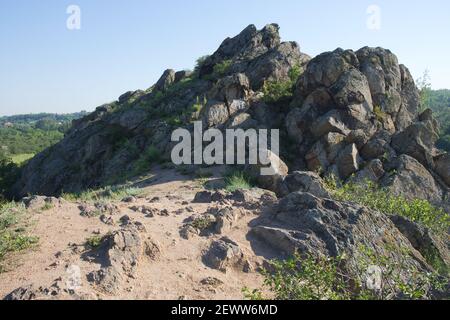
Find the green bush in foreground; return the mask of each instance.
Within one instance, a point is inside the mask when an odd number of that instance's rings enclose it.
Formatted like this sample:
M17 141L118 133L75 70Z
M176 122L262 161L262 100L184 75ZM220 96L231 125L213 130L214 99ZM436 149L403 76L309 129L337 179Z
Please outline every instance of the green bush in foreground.
M347 300L351 297L346 280L343 276L339 274L338 267L339 259L335 259L322 257L317 259L310 256L302 260L302 258L297 254L285 261L275 260L270 263L274 272L263 271L264 280L264 284L274 296L274 300ZM263 294L258 290L251 291L244 287L244 294L247 299L255 300L259 300L263 299Z
M20 221L25 211L24 207L15 203L7 203L0 206L0 272L4 272L4 267L1 263L8 253L21 251L30 248L38 242L38 238L24 234L24 229L19 227Z
M448 280L434 273L421 272L407 265L404 260L400 259L396 262L386 256L378 256L372 250L360 248L360 252L365 258L358 261L359 274L353 277L349 276L344 269L345 257L314 257L310 255L302 257L298 254L287 260L275 260L271 262L271 271L263 270L264 282L264 287L268 289L270 299L281 300L381 300L404 299L432 299L431 290L443 290ZM380 267L382 271L380 288L368 288L366 284L366 272L371 264ZM260 289L243 288L243 294L246 299L255 300L263 300L268 299ZM408 279L404 279L400 274L405 271L409 272Z

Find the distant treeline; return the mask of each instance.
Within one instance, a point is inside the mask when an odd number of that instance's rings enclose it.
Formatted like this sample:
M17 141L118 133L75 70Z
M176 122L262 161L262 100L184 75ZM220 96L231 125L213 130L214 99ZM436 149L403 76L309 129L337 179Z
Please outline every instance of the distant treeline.
M27 159L60 141L64 136L65 131L70 128L72 120L80 118L87 114L86 111L72 114L49 114L45 113L20 115L0 117L0 202L11 196L9 191L11 187L19 177L21 168L24 162Z
M72 120L80 118L87 114L86 111L72 114L49 114L45 113L20 115L0 117L0 154L4 157L9 157L22 154L36 154L56 143L63 138L65 132L70 128Z
M426 105L434 111L435 117L439 122L441 126L440 134L440 138L437 144L437 147L446 151L450 153L450 90L446 89L441 90L431 90L427 98Z
M67 114L53 114L49 113L27 114L20 115L6 116L0 117L0 126L8 123L17 124L32 124L41 121L67 122L80 118L88 114L86 111L80 111L82 112Z

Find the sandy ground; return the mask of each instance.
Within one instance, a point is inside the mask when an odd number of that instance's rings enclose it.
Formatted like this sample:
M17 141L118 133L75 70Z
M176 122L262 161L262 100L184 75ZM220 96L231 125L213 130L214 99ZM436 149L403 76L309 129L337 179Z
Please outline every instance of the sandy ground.
M8 272L0 274L0 298L17 288L29 285L48 287L57 279L64 280L69 276L68 268L74 266L80 270L82 290L91 293L92 298L113 299L243 299L242 287L259 288L262 284L262 276L254 270L246 274L241 270L230 269L224 272L209 268L201 261L202 253L209 248L211 242L225 235L195 236L186 241L178 234L186 219L195 214L203 214L212 204L197 204L191 203L196 193L204 189L198 181L188 179L173 170L160 170L142 185L142 193L134 203L114 202L119 208L118 213L114 215L115 225L110 226L100 221L98 217L87 218L80 215L79 203L65 202L51 210L40 212L28 212L28 232L40 238L37 248L9 257L11 267ZM124 214L143 224L148 235L160 245L162 254L158 261L143 259L139 263L136 276L128 279L119 292L113 296L100 293L87 279L87 274L100 268L100 264L94 260L90 262L83 253L87 250L84 246L86 240L96 234L103 235L120 228L118 221ZM243 252L257 262L261 262L262 258L254 253L247 237L250 222L257 218L258 212L248 212L226 236L238 243ZM167 209L169 216L156 216L150 218L139 212L135 212L129 207L144 205L160 210ZM221 280L223 284L216 286L205 285L200 282L209 276ZM151 201L156 197L160 198L156 201Z

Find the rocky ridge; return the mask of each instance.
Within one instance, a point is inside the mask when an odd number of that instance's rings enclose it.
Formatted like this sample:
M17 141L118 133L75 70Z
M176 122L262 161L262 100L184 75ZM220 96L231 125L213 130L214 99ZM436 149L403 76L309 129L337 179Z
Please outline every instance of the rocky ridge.
M194 215L182 222L179 232L182 238L189 241L198 237L210 237L211 241L199 258L206 267L223 271L231 269L249 273L257 271L272 257L283 258L298 252L332 257L347 256L344 269L353 277L360 275L360 261L369 259L369 252L389 257L392 265L401 265L399 277L408 279L407 269L427 273L435 269L429 260L429 253L442 264L450 267L448 234L438 236L431 230L403 217L384 214L357 204L333 199L322 178L332 175L344 182L378 184L392 194L402 196L409 200L422 199L450 211L449 194L449 155L435 148L439 127L430 110L422 110L418 90L408 69L399 63L396 56L387 49L366 47L356 51L339 49L312 58L302 53L296 43L280 41L278 25L271 24L260 30L251 25L235 37L226 39L215 53L200 63L194 72L166 70L154 86L144 91L128 92L112 103L100 107L93 113L75 122L62 142L38 155L27 164L15 189L17 197L34 194L59 196L62 192L75 192L123 181L128 172L135 173L136 162L149 159L148 149L159 150L159 158L167 158L173 145L169 139L173 129L180 126L193 130L191 120L201 120L206 128L280 129L282 166L274 177L256 177L261 187L270 191L256 189L249 193L241 191L233 194L214 193L204 190L192 197L195 204L219 204L198 216ZM122 276L134 277L136 261L142 260L143 234L135 225L126 225L114 232L104 246L107 263L90 275L93 285L103 293L112 294L123 281ZM270 86L273 82L293 86L288 94L273 100ZM241 241L235 238L239 228L249 228L241 232L251 244L249 250L240 250ZM152 217L158 216L142 203L132 211ZM294 82L291 76L294 69L302 71ZM254 219L246 220L247 209L255 215ZM195 226L199 223L208 227L201 231Z

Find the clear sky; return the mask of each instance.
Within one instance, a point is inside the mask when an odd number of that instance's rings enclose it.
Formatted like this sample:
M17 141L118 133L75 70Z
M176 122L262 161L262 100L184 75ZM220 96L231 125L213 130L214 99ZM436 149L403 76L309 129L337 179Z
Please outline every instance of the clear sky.
M399 58L400 62L408 66L416 79L420 77L426 68L430 70L431 81L434 88L450 88L449 40L450 24L450 0L429 0L425 1L403 0L281 0L277 1L261 0L75 0L0 0L0 115L45 112L63 113L94 109L98 105L114 100L125 91L149 88L166 68L181 69L192 68L198 56L212 53L227 36L233 36L251 23L260 28L273 21L280 25L283 41L298 41L303 52L314 55L340 47L354 49L367 45L390 48ZM81 10L81 30L69 30L66 25L68 5L78 5ZM380 30L370 30L367 26L367 10L370 5L377 5L381 10Z

